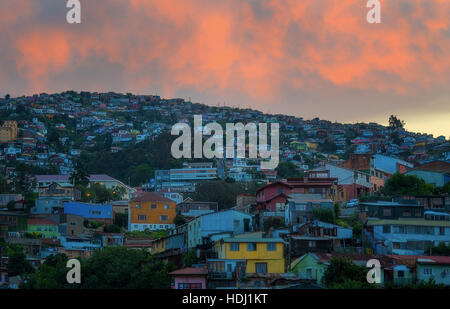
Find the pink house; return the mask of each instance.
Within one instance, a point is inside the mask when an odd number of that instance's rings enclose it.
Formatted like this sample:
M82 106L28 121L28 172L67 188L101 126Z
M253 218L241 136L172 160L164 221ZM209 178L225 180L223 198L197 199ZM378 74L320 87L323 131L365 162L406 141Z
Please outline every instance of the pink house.
M170 273L171 281L171 289L207 289L206 283L206 279L208 271L207 268L201 267L203 268L186 268L175 271Z

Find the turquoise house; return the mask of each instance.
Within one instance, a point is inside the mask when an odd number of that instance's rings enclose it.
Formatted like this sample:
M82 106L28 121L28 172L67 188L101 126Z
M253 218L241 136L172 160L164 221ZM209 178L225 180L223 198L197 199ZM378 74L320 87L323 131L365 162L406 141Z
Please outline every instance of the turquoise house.
M450 287L450 257L446 256L424 256L417 258L416 267L417 282L429 282L430 279L432 279L438 284L443 284Z

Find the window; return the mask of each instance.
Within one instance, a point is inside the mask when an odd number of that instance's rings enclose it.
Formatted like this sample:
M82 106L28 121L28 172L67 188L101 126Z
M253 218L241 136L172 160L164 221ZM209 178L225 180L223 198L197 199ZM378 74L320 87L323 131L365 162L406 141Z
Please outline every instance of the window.
M201 289L202 287L202 283L179 283L178 285L178 289Z
M146 215L138 215L138 221L144 221L148 218L147 217Z
M140 209L141 209L141 205L140 204L136 204L135 207L135 208Z
M248 243L247 246L247 251L256 251L256 243Z
M267 263L255 263L255 269L256 273L263 274L267 273Z
M156 209L157 207L157 205L156 204L152 204L151 207L151 209Z
M391 231L391 226L389 225L383 225L383 233L386 234L390 233Z
M166 215L160 215L160 221L168 221L169 219L170 218Z
M391 208L387 208L383 209L383 216L392 216L392 212Z
M241 244L238 243L230 243L230 251L238 251L240 250L239 246L240 247L239 245Z
M276 244L274 243L268 243L267 246L267 251L276 251Z
M433 275L433 269L431 268L424 268L424 273L423 271L424 275Z
M404 278L404 271L398 271L397 275L398 275L399 278Z
M316 247L316 242L314 241L309 241L308 243L308 247Z
M170 209L170 205L164 205L164 209Z
M445 227L439 227L440 235L445 235Z
M411 210L410 209L407 209L403 210L403 216L408 217L412 216L411 215Z

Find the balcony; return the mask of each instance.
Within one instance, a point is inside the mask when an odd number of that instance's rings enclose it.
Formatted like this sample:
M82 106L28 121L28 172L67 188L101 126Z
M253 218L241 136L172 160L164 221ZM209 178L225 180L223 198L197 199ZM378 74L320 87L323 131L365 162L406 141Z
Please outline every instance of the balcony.
M232 272L208 272L208 279L211 280L232 280L233 278L234 277Z

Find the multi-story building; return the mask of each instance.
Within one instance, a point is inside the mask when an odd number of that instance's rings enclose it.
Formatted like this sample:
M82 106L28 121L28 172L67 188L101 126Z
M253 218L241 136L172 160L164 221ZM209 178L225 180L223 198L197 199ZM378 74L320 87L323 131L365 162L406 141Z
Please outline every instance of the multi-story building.
M129 220L128 229L131 231L158 230L164 230L174 228L174 221L176 214L176 205L174 201L154 192L148 192L131 200L129 204Z
M285 273L284 244L283 240L279 238L271 238L255 237L255 235L249 234L250 235L242 234L234 237L222 239L215 244L215 249L218 255L218 259L235 260L246 260L246 274L278 274Z
M0 143L6 143L17 140L18 133L18 129L17 122L12 120L6 120L0 128Z
M425 253L430 246L436 246L441 243L450 244L450 216L444 212L439 215L429 216L429 212L424 212L424 206L416 203L396 202L378 202L376 203L361 203L360 208L361 214L365 221L365 227L364 234L375 250L376 254L420 255Z

